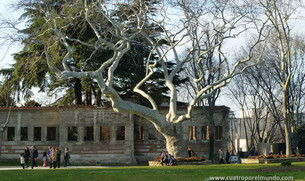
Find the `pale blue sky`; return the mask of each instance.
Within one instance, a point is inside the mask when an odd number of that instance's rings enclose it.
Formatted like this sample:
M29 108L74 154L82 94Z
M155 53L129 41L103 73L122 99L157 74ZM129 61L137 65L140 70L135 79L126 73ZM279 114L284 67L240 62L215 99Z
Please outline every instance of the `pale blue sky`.
M11 6L11 4L18 2L18 0L0 0L0 21L12 20L16 20L21 15L22 11L20 10L13 9ZM19 43L15 43L15 44L9 47L10 46L2 46L1 44L0 53L0 69L9 67L9 65L13 60L13 59L11 55L12 54L19 51L22 47ZM1 29L0 32L0 37L6 36L7 34L11 34L12 32L11 30L3 29ZM19 28L21 27L20 25Z

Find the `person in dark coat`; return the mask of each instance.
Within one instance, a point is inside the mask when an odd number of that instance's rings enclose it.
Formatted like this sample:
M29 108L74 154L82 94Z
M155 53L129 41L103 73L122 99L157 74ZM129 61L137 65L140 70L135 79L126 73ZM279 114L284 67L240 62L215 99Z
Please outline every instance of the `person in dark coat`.
M61 150L60 152L59 148L57 148L55 149L56 153L56 161L57 163L56 164L58 168L60 168L61 154Z
M30 158L30 151L28 147L26 145L24 148L24 153L23 154L25 163L25 167L28 168L29 167L28 162Z
M37 169L38 166L36 161L37 161L38 154L38 150L37 150L36 146L33 145L31 148L31 151L30 155L32 163L31 169L32 168L33 169L34 165Z
M169 165L171 166L176 165L176 160L173 155L169 154Z
M228 149L226 151L226 163L229 164L230 162L230 153Z
M191 157L195 157L195 152L193 150L192 151L190 147L188 147L187 152L188 152L188 156Z
M69 163L70 157L70 155L68 147L66 147L65 149L64 158L65 166L66 168L68 163L69 165L70 167L71 165L70 161Z

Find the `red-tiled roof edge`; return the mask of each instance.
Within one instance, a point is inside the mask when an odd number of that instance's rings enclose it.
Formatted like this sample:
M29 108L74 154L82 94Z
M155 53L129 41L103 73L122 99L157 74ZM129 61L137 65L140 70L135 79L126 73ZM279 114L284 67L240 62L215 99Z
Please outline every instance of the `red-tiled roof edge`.
M61 108L104 108L109 109L107 108L112 108L111 106L97 107L98 106L86 105L73 105L69 106L58 106L60 107L55 106L51 106L33 107L11 107L8 109L17 110L50 110L57 110ZM216 106L213 108L220 109L230 109L229 107L225 106ZM186 106L179 106L176 108L180 109L184 109L188 107ZM159 109L164 109L168 108L168 106L159 106ZM8 108L6 107L0 107L0 110L5 110ZM193 108L202 108L199 106L197 106Z
M215 109L231 109L229 107L222 105L218 106L214 106ZM185 109L189 107L187 106L177 106L178 110L180 108L181 109ZM168 106L161 106L157 107L162 109L163 108L168 108ZM197 109L199 108L202 108L202 106L196 106L192 107ZM207 109L210 107L206 106Z
M9 107L9 108L2 106L4 107L0 107L0 110L4 110L8 109L15 110L58 110L62 108L111 108L110 106L106 107L100 107L89 105L72 105L70 106L44 106L38 107L40 106L34 107Z
M110 106L100 106L86 105L72 105L70 106L59 106L59 108L113 108Z
M46 107L42 106L44 107L8 107L10 108L4 107L0 107L0 110L4 110L8 109L15 110L43 110L41 109L46 110L57 110L60 108L53 106L55 107Z

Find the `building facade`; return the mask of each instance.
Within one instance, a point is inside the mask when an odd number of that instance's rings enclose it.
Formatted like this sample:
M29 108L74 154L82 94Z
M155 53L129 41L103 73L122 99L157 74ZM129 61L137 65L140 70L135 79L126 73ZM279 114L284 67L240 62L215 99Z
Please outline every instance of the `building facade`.
M123 114L114 112L111 108L106 108L82 106L76 107L40 107L30 108L16 107L11 109L9 122L3 136L2 146L0 159L18 159L19 153L22 153L25 146L36 145L39 151L39 159L41 159L43 152L47 151L48 146L58 147L61 151L66 147L69 147L72 162L82 162L108 164L118 165L127 164L134 164L151 160L159 155L162 150L166 150L166 143L164 138L154 127L150 122L141 117L131 114ZM192 119L182 123L184 139L189 147L193 149L198 156L207 156L209 152L209 125L204 115L202 108L194 108ZM215 108L216 142L216 150L219 148L227 149L229 141L229 129L228 116L229 108L221 106ZM0 111L0 122L3 126L7 111L3 107ZM169 108L160 106L160 111L165 114ZM180 107L178 111L184 112L187 107Z

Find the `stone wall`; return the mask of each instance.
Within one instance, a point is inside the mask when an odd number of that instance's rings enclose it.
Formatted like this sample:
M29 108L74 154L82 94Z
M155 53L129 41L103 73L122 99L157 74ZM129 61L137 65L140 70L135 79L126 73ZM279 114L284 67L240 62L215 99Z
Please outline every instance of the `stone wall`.
M12 132L12 129L5 131L2 150L0 159L18 159L18 154L23 152L24 146L36 145L39 151L39 159L42 159L42 153L47 150L48 146L59 147L63 154L63 149L68 146L71 153L71 162L94 163L98 163L103 165L116 164L135 164L138 162L145 162L159 156L160 152L166 149L165 139L161 134L157 132L152 123L140 117L130 114L122 114L114 112L111 108L97 108L89 106L82 106L80 107L68 107L14 108L12 109L8 128L14 128L14 138L10 141L8 132ZM193 118L182 123L182 133L187 146L192 148L198 156L203 156L207 157L209 148L209 141L204 139L203 133L201 128L208 125L208 121L205 118L202 108L195 108L193 112ZM228 111L228 107L217 107L215 114L215 122L216 126L222 126L222 138L216 141L216 149L221 148L226 149L229 142L229 128L227 119ZM189 128L195 126L195 139L189 141ZM2 126L5 116L5 108L0 108L0 122ZM162 106L159 110L165 114L168 108ZM21 132L27 129L27 136L26 141ZM41 130L40 140L37 140L37 129ZM181 107L177 110L181 113L187 109L185 107ZM117 137L123 132L123 137Z
M13 108L11 112L8 127L4 133L3 138L1 153L1 159L9 159L18 158L20 153L22 152L25 146L31 147L31 145L36 145L39 151L39 156L41 157L44 151L47 151L47 148L50 144L57 148L59 145L59 136L58 126L59 128L58 108ZM47 140L47 131L48 127L56 127L56 139L51 141ZM34 128L40 128L41 132L41 141L34 141ZM12 141L8 141L8 136L7 134L9 126L10 127L14 128L14 138ZM28 135L26 140L21 140L21 129L25 126L28 130ZM0 111L0 115L1 125L3 125L5 116L5 111L4 109Z
M134 156L134 137L133 133L134 126L133 115L129 114L120 114L115 112L111 109L93 108L92 107L86 108L73 108L70 107L66 108L60 108L60 133L62 133L60 136L60 147L62 150L66 147L69 147L73 156L72 160L84 161L91 160L96 160L97 162L101 162L101 164L132 164L136 163ZM78 130L77 141L68 141L68 136L66 133L69 126L76 126ZM110 136L109 140L100 140L100 126L108 126L110 129ZM87 141L84 139L85 135L84 131L85 127L89 127L93 127L94 133L93 132L94 137L92 141ZM121 126L125 126L125 140L116 140L116 130Z
M184 140L186 144L186 151L188 146L195 152L197 156L203 156L208 159L209 149L209 140L204 139L203 133L201 129L203 125L204 126L208 126L209 124L208 120L205 117L202 108L194 108L191 120L182 123L182 133L184 136ZM135 156L138 162L148 161L154 158L159 156L162 150L166 151L166 142L163 136L159 133L157 133L157 140L149 140L148 130L155 130L153 124L142 118L136 117L135 122L135 127L144 126L144 140L139 140L135 139ZM218 140L215 140L215 145L217 151L220 147L224 150L228 148L229 138L229 131L228 112L228 107L216 107L214 116L215 120L215 126L222 126L222 138ZM189 126L196 126L196 140L189 140ZM178 113L182 114L185 111L186 107L178 107ZM164 114L167 112L167 107L160 107L160 112Z

